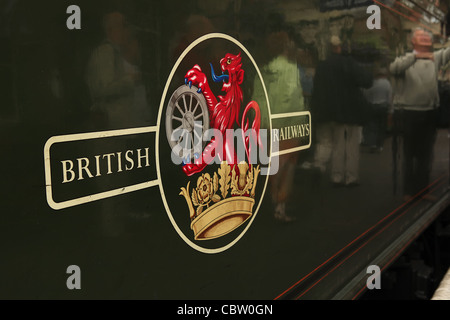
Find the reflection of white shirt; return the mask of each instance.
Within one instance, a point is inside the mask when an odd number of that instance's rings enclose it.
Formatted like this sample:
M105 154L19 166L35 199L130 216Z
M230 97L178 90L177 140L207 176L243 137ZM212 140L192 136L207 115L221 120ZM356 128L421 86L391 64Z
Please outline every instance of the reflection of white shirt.
M450 47L433 52L434 60L426 59L416 59L415 53L407 53L401 57L397 57L390 65L389 69L392 74L396 76L396 86L395 90L394 103L398 108L402 108L406 110L425 111L433 109L439 105L438 83L437 78L438 72L441 66L446 64L450 59Z

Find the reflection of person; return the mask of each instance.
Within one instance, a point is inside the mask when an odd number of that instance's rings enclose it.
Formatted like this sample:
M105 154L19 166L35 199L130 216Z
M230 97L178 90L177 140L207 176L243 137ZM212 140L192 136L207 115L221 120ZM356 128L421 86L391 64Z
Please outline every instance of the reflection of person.
M271 109L273 113L284 113L304 110L304 105L300 80L300 75L293 49L293 43L289 36L286 32L275 32L268 35L266 42L266 47L273 58L262 69L263 76L269 97ZM286 204L291 194L293 187L294 172L298 158L298 152L280 156L279 161L279 169L277 173L271 177L271 188L272 200L275 207L275 218L281 221L288 222L294 219L286 214ZM265 98L260 85L255 85L253 99L256 101L264 101ZM288 149L296 146L289 140L280 141L280 150Z
M365 98L372 106L372 117L364 127L363 129L364 143L370 147L372 152L382 151L387 125L388 112L391 112L392 92L392 88L390 82L387 78L388 72L386 68L379 68L376 73L372 86L368 89L363 90Z
M395 59L390 66L390 72L396 76L397 85L394 96L394 104L396 112L401 112L403 124L404 176L404 194L407 199L428 185L432 159L433 147L436 134L435 117L435 109L439 105L438 82L438 69L450 60L450 48L432 52L432 38L429 33L421 29L416 29L412 35L411 42L413 46L413 51Z
M126 23L125 17L120 12L113 12L105 15L103 21L103 25L106 38L93 52L89 60L86 78L91 94L93 102L91 109L92 114L100 117L107 123L100 123L110 129L126 128L136 123L136 115L142 116L145 102L145 95L139 88L140 74L136 66L139 57L137 40L133 37L130 29ZM130 209L126 198L112 198L101 202L101 224L103 234L107 236L118 236L124 232L124 213ZM101 141L102 147L111 150L126 150L126 143L113 140ZM107 180L99 180L100 188L106 189ZM121 176L121 185L128 185L127 176ZM98 123L94 123L95 129L99 130Z
M271 108L273 108L275 113L283 113L304 110L304 105L302 89L300 81L300 73L297 65L293 42L286 32L275 32L268 35L266 42L267 49L272 57L268 64L263 67L264 79L267 91L270 93L270 97Z
M334 184L350 186L359 184L359 147L361 136L361 125L364 119L366 101L363 96L361 89L369 87L372 83L371 75L367 72L351 57L342 54L341 40L336 36L331 36L330 41L330 47L331 53L327 59L318 64L315 75L312 102L312 112L314 121L318 122L317 135L317 146L315 156L315 166L325 173L327 161L331 156L331 180Z
M129 43L130 32L126 24L124 16L120 13L114 12L105 15L103 22L106 39L93 52L89 61L87 71L87 81L93 101L92 111L106 114L108 127L113 128L128 126L132 115L130 108L133 104L136 83L141 76L138 72L126 72L123 53L125 48Z
M127 37L127 42L123 48L124 76L128 76L135 80L134 85L133 105L130 111L133 115L130 119L133 125L149 125L153 115L149 107L145 85L140 79L141 70L140 72L141 57L140 46L138 40L134 34L130 33L130 37Z

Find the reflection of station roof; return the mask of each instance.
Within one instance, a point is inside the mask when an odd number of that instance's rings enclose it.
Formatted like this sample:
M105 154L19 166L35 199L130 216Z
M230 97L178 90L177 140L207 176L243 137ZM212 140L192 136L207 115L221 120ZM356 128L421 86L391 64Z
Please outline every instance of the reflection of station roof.
M356 18L364 16L367 16L366 11L367 6L358 7L346 9L341 9L325 11L320 11L317 2L313 1L307 1L307 2L295 0L288 1L283 1L278 4L278 7L285 17L287 23L297 23L301 21L311 21L318 20L326 18L337 18L346 15L350 15Z
M413 20L428 25L432 25L445 20L445 13L441 8L437 6L430 0L369 0L354 0L352 7L347 4L351 2L341 0L300 1L296 0L289 0L285 1L280 1L277 5L280 10L285 16L287 23L297 23L301 21L311 21L326 18L332 18L344 15L351 15L357 18L367 15L366 10L369 4L375 4L388 10L400 16L407 21ZM324 6L324 3L328 9L320 11L320 5Z
M277 3L278 8L285 18L286 22L301 27L310 23L318 23L318 21L325 19L338 19L346 16L350 16L356 20L366 20L368 16L367 11L368 3L378 5L382 10L389 10L392 18L396 18L402 25L398 27L406 31L411 30L417 27L421 27L430 31L434 34L436 42L442 41L440 22L446 19L444 10L437 6L430 0L371 0L368 2L365 0L354 0L350 2L342 0L329 0L309 1L285 0ZM349 2L357 5L352 8L348 7ZM331 10L323 10L324 4ZM370 38L370 34L366 32L366 36ZM335 9L336 8L345 7L346 4L347 8ZM370 39L365 40L371 42ZM322 11L320 6L322 4Z

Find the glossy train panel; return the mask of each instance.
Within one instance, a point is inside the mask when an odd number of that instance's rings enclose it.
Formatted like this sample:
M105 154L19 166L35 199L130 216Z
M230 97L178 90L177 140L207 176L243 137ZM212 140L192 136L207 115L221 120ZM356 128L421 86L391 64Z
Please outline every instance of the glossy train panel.
M175 1L41 1L11 0L0 3L0 100L2 199L0 219L0 298L7 299L356 299L366 290L367 267L378 264L384 271L448 206L449 169L450 51L447 32L447 1L431 3L429 9L403 1L273 1L269 0Z

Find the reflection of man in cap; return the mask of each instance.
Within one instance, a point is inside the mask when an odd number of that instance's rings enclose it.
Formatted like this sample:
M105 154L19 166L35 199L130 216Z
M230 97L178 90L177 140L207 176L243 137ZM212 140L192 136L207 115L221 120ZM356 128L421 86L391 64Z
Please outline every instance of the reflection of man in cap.
M413 51L395 59L390 66L390 72L397 77L397 85L394 96L394 105L397 113L401 111L403 124L404 162L403 168L404 174L404 188L405 198L408 198L428 185L431 169L433 146L436 134L435 120L436 114L435 110L439 105L438 82L438 71L442 65L446 64L450 58L450 48L432 52L432 37L428 32L422 29L417 29L413 32L411 40Z

